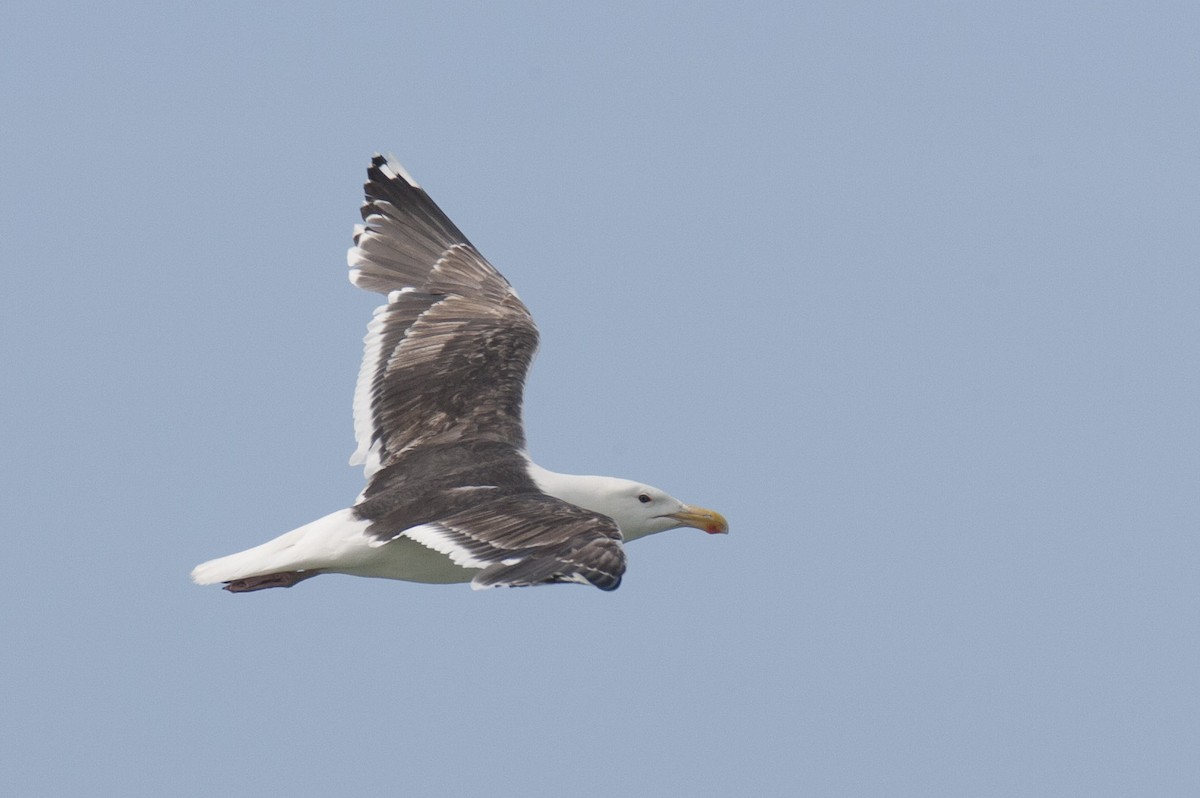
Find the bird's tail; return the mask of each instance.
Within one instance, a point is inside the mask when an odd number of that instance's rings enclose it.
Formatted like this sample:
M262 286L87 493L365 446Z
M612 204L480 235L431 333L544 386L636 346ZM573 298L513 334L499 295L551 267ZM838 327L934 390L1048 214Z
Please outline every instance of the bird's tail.
M313 570L333 565L353 565L358 552L369 553L368 540L364 532L369 523L361 519L350 509L344 509L330 514L253 548L203 563L192 569L191 578L196 584L205 585L241 580L246 578L284 572Z

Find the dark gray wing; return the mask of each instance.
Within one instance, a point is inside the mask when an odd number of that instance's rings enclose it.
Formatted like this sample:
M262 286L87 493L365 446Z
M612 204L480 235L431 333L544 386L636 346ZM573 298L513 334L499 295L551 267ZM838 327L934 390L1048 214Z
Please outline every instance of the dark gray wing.
M537 331L528 311L507 282L396 162L376 155L368 172L363 219L348 257L354 284L388 295L369 326L355 398L355 426L359 447L351 463L364 463L369 482L353 512L371 522L367 531L376 547L405 536L441 553L460 565L481 570L472 583L478 588L581 581L610 591L618 586L625 568L620 531L613 520L539 492L527 470L521 415L524 381L537 345Z
M350 463L364 465L368 480L407 450L429 444L451 444L482 440L504 442L519 450L525 446L521 415L524 381L538 343L538 333L529 312L508 283L395 161L376 155L369 170L362 213L365 224L357 230L348 258L353 283L363 288L388 294L388 303L377 309L364 340L365 350L354 401L355 427L358 448Z
M473 587L520 586L561 582L590 584L605 590L614 590L619 586L625 566L621 532L611 519L543 494L526 493L479 499L470 506L436 520L414 526L377 541L372 545L383 545L400 537L407 537L444 554L460 566L483 569L473 580ZM383 528L395 527L385 515L375 523ZM482 494L487 494L485 488L468 488Z

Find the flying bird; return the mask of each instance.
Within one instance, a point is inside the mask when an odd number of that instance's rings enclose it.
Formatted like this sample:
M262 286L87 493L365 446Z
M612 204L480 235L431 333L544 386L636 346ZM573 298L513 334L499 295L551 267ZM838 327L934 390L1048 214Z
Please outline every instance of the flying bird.
M221 583L232 593L291 586L316 575L335 573L427 583L469 583L475 588L572 582L617 589L627 564L623 543L677 527L695 527L709 533L727 533L727 521L717 512L685 504L657 488L629 479L561 474L539 467L527 455L521 411L525 378L539 341L531 314L511 286L393 158L376 155L368 170L362 216L347 257L354 285L387 296L369 324L353 405L357 447L350 464L363 465L367 484L355 503L253 548L200 564L191 575L201 585Z

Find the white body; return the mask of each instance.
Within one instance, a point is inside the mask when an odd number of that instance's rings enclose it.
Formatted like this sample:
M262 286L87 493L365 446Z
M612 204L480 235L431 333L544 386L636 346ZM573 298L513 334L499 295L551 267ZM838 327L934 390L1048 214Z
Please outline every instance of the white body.
M426 527L417 527L383 545L365 532L371 522L357 519L351 509L343 509L311 522L256 547L200 564L192 571L192 580L201 586L284 572L315 571L428 583L468 583L481 569L455 550L440 550L425 544L437 543ZM626 541L682 525L669 515L692 509L658 489L628 480L606 477L569 475L552 472L529 462L529 473L542 492L584 508L609 516L617 523ZM640 501L639 496L650 497L650 502Z

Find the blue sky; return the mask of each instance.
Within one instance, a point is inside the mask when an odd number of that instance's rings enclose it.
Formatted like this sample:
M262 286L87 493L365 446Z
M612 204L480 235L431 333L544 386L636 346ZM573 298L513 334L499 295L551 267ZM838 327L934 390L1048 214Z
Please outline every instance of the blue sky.
M1191 4L597 4L230 4L182 5L13 3L0 23L0 219L5 545L0 658L0 793L15 795L407 794L580 795L1193 795L1200 789L1199 582L1200 80L1195 52L1200 14ZM640 478L729 516L728 538L682 530L632 544L627 579L614 595L572 587L489 592L327 576L288 590L238 596L189 584L189 568L348 505L360 489L349 410L365 326L378 299L348 284L344 260L370 154L391 150L523 295L543 333L525 404L531 452L550 469Z

